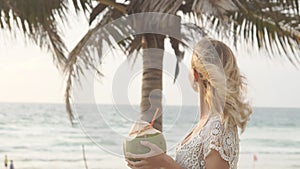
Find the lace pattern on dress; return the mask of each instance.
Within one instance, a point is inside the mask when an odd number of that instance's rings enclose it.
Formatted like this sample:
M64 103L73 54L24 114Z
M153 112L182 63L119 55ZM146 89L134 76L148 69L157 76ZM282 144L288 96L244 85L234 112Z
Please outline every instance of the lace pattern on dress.
M237 169L237 164L239 152L239 140L237 130L236 128L229 128L225 129L225 128L221 121L220 117L215 116L210 118L209 118L207 122L204 126L198 133L197 135L191 138L183 144L179 144L176 149L176 154L175 161L179 164L184 168L189 169L205 169L205 159L212 150L218 151L220 155L223 159L229 163L230 169Z

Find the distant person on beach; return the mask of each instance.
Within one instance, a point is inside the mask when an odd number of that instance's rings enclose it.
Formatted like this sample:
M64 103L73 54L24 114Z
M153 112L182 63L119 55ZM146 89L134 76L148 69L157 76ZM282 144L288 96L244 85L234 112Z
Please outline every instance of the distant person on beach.
M11 160L10 163L10 169L14 169L13 160Z
M150 148L150 151L154 156L146 158L143 154L136 154L128 153L128 156L140 160L136 161L131 161L126 158L129 167L133 169L146 169L153 168L180 169L237 169L237 164L239 157L239 138L238 127L242 133L245 130L247 121L252 112L251 106L245 101L246 91L246 87L245 78L241 75L234 55L230 48L222 42L211 39L203 39L195 46L191 61L190 78L192 88L199 93L200 107L200 119L193 129L177 147L175 155L175 160L162 151L158 146L149 142L141 142L141 144Z
M5 168L7 169L8 165L8 160L7 155L5 155L4 164Z

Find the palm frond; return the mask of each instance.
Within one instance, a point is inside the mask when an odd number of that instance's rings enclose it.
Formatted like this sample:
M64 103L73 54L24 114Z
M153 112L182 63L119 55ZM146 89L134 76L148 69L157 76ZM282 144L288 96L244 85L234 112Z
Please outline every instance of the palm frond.
M176 14L177 11L183 2L183 0L176 0L172 1L166 0L158 0L160 1L154 0L149 0L145 1L137 0L131 0L129 5L127 7L128 14L144 12L156 12L172 14Z
M192 7L191 11L198 13L203 13L207 15L211 15L216 16L222 18L224 18L225 14L229 11L235 11L237 10L237 6L233 2L232 0L195 0L194 2L190 1L187 3L192 3Z
M80 76L84 76L83 69L94 70L100 76L104 75L100 71L99 67L101 64L103 53L102 48L105 44L109 47L113 47L117 44L119 44L118 39L122 39L119 33L120 29L116 25L114 26L103 28L106 24L122 16L122 13L116 9L112 9L110 8L107 12L102 15L104 15L102 19L94 28L90 29L74 48L69 54L67 64L64 71L67 76L67 80L65 94L66 106L70 119L74 118L71 106L72 100L71 88L74 80L78 80Z
M78 12L82 10L85 12L88 10L92 9L93 8L92 4L92 0L72 0L73 5L77 13Z
M198 25L202 27L208 32L227 38L233 38L234 44L236 45L238 41L245 41L261 49L265 49L269 54L269 56L280 56L285 57L296 67L300 65L299 45L300 43L300 25L299 0L269 0L265 1L253 0L225 0L220 3L215 3L218 1L210 1L206 0L193 1L189 0L179 8L183 13L192 17L196 17L199 23Z
M58 68L62 70L65 64L66 60L66 55L68 51L57 27L57 18L61 18L61 22L67 20L67 11L69 7L68 1L62 0L43 1L37 0L33 0L29 1L25 0L0 0L0 14L1 12L0 24L1 28L8 29L14 35L14 30L18 29L24 33L25 37L31 40L39 46L53 53L53 59ZM74 7L77 11L81 9L86 10L88 9L89 0L80 0L80 6L76 0L72 0Z
M93 8L91 13L90 14L89 21L89 25L91 25L94 20L95 20L97 16L105 10L107 6L100 3L98 4Z
M234 13L230 14L233 22L234 28L240 27L240 32L235 32L235 36L238 36L252 43L257 43L258 47L266 49L273 56L277 54L282 56L286 56L289 61L296 66L300 64L299 46L300 44L300 25L299 0L286 0L284 4L282 0L274 1L259 1L255 0L251 1L236 1L235 1L239 8L239 12Z

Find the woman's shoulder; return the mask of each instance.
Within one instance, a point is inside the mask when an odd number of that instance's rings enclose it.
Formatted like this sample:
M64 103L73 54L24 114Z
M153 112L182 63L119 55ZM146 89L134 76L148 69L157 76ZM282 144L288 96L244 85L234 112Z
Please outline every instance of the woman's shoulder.
M232 140L232 142L236 143L236 145L239 141L239 138L238 131L236 126L226 126L221 117L217 115L215 115L210 117L207 123L205 134L206 134L207 139L211 140L213 139L221 141Z
M211 115L208 119L205 127L207 128L205 129L211 131L213 129L224 129L225 127L223 123L222 124L222 120L220 116L216 115Z
M232 132L237 133L237 127L235 126L226 126L226 125L223 121L220 115L213 115L209 117L206 125L207 130L213 131L215 130L219 130L221 131L219 132L224 134L228 132ZM213 133L215 133L214 131Z
M239 140L238 136L237 129L233 127L228 127L222 122L222 118L219 116L214 116L210 117L207 123L206 129L204 133L203 137L205 137L204 146L204 157L205 157L212 151L210 150L214 150L218 151L223 159L232 163L233 162L235 158L237 158L239 150Z

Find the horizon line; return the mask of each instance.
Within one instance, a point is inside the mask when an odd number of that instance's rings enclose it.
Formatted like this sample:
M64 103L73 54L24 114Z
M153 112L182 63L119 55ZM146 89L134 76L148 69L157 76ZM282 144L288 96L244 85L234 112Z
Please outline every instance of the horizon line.
M9 102L3 101L5 102L1 101L0 100L0 104L50 104L65 105L65 103L61 102L13 102L7 101ZM263 106L257 105L259 106L251 106L254 108L287 108L300 109L300 107L292 106L288 107L290 106ZM109 103L95 103L98 105L113 105L115 104ZM139 104L117 104L120 105L126 105L139 106ZM180 106L182 105L174 104L168 104L168 106ZM194 105L183 105L186 106L196 106ZM85 104L92 104L90 103L82 103Z

